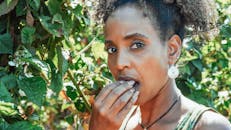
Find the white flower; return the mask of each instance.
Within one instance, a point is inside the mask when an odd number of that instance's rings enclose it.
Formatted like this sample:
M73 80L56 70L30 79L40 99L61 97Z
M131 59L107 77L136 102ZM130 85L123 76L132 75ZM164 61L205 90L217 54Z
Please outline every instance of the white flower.
M229 92L227 91L220 91L219 93L218 91L218 96L221 97L228 97L229 96Z
M70 52L67 50L62 50L62 54L64 58L64 59L68 60L70 57Z
M227 44L227 40L223 40L222 39L221 44Z
M92 2L90 1L86 1L86 5L89 7L93 6L92 5Z
M26 96L25 92L20 89L19 90L19 95L23 97L24 96Z
M51 98L51 96L55 93L50 89L48 87L46 97Z
M70 5L73 9L79 4L80 4L80 1L78 0L71 0Z
M14 61L10 61L8 62L9 66L16 66L16 63Z
M185 38L183 41L183 46L184 48L188 48L189 47L188 42L189 42L193 39L191 38Z

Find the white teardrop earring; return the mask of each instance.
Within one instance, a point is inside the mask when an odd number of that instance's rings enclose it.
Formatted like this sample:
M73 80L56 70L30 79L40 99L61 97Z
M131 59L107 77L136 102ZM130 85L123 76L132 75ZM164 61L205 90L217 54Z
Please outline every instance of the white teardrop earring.
M168 70L168 76L173 79L177 78L179 74L179 70L178 69L175 65L171 65L169 69Z

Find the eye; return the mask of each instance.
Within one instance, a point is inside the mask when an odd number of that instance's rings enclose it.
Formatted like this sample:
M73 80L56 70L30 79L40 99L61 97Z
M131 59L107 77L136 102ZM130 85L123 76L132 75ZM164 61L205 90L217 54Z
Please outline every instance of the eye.
M144 47L146 45L141 41L134 41L131 47L131 49L136 49Z
M114 53L118 50L114 47L109 47L105 50L110 54Z

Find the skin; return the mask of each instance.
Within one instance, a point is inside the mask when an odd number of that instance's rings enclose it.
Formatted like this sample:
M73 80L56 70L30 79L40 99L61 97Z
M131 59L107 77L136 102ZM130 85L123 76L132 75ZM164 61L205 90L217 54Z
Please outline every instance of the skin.
M126 116L134 104L135 105L139 105L138 109L133 113L127 124L126 128L138 130L142 129L138 123L138 119L142 119L142 124L148 125L154 121L164 113L178 97L179 93L174 80L168 77L167 73L169 66L175 63L180 55L181 47L181 40L178 35L174 35L167 41L162 41L159 35L159 31L153 27L149 18L144 16L142 10L133 5L126 5L113 12L106 22L105 27L105 45L108 52L108 65L113 77L118 81L106 86L97 97L93 106L93 110L90 123L90 130L118 130ZM180 99L177 103L171 110L171 111L149 129L168 130L174 129L181 118L194 107L199 105L183 96ZM204 113L196 127L197 130L203 129L226 128L229 130L229 123L225 118L213 112L206 112ZM139 86L135 91L132 85L134 83L118 80L134 80L139 82ZM220 120L214 124L215 117L219 117ZM213 118L208 118L211 114L209 113L213 113Z

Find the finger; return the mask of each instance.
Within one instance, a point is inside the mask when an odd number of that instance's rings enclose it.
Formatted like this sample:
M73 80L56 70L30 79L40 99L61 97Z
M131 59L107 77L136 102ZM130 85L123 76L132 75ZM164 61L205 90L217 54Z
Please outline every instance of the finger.
M112 83L103 88L96 98L95 100L101 102L113 89L121 84L121 82L114 82L116 83Z
M120 111L119 113L118 111L117 118L120 119L124 119L131 109L133 105L134 105L137 100L139 95L139 91L136 91L132 98L131 99Z
M127 104L128 104L128 103L134 95L135 89L131 88L131 89L127 91L115 101L115 103L110 107L110 111L115 114L119 112L119 110L120 112L122 108Z
M134 86L130 85L126 82L125 83L113 89L107 97L104 97L106 98L102 101L105 106L103 106L107 109L109 109L120 96L127 91L133 87Z

